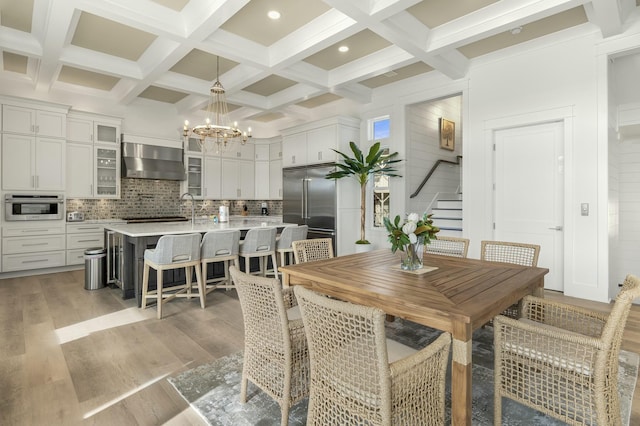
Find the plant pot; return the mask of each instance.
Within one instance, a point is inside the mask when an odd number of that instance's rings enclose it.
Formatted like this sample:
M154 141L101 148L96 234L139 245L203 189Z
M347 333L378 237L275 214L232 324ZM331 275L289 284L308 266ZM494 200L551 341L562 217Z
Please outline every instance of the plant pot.
M360 253L369 252L373 250L373 244L355 244L355 253Z

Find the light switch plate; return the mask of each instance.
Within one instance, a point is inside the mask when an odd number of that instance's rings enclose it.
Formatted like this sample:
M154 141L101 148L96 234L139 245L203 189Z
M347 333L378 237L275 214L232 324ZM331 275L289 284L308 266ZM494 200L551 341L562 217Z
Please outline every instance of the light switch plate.
M584 216L588 216L589 214L589 204L587 203L582 203L581 206L581 215Z

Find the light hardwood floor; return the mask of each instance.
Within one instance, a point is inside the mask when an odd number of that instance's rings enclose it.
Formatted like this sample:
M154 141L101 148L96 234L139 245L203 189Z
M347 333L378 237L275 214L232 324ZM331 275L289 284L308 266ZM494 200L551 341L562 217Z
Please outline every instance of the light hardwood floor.
M163 320L155 319L155 307L140 311L132 300L122 300L117 289L83 290L83 270L22 278L0 280L0 425L66 425L85 424L108 425L200 425L204 423L167 381L167 377L242 349L243 333L241 310L234 291L215 291L208 296L206 310L200 309L198 299L179 299L167 303ZM634 306L625 331L623 348L640 354L640 306ZM605 311L609 309L610 305L569 298L554 292L546 292L545 296ZM640 390L636 385L631 424L640 424Z

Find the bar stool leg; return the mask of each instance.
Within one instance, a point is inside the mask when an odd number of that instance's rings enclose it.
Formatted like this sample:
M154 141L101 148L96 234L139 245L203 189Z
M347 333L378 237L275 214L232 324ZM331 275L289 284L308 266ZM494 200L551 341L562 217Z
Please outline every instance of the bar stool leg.
M206 300L206 296L205 283L202 276L200 269L197 267L195 268L197 284L199 289L201 308L205 310Z
M149 271L149 267L148 263L144 263L143 275L142 296L141 308L144 309L146 308L147 295L148 291Z
M185 266L186 285L187 291L187 299L190 300L192 295L192 275L191 266Z
M162 317L162 313L163 297L162 293L163 285L163 271L162 269L158 269L156 270L157 274L157 319L161 319Z

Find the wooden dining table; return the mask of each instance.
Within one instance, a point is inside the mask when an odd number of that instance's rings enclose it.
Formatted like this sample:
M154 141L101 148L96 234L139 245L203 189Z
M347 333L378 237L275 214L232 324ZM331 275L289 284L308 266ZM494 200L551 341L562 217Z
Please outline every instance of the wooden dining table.
M400 270L400 256L384 249L375 251L337 257L330 259L281 267L283 286L301 285L336 298L358 304L380 308L386 313L452 334L451 405L452 425L471 425L472 411L472 335L474 331L526 295L531 294L542 296L544 288L544 277L549 269L429 254L425 254L423 270L412 272Z

